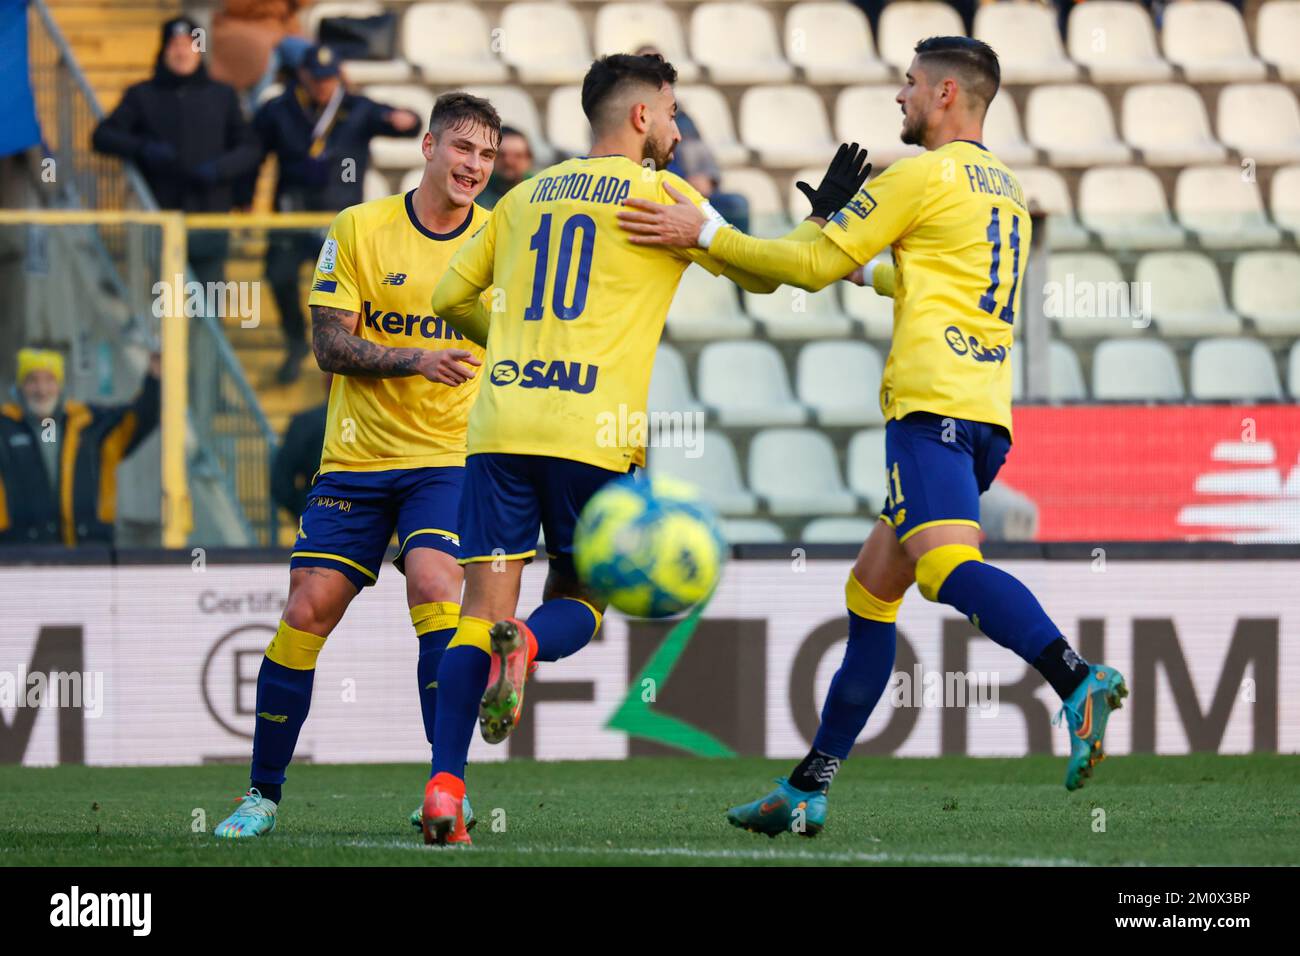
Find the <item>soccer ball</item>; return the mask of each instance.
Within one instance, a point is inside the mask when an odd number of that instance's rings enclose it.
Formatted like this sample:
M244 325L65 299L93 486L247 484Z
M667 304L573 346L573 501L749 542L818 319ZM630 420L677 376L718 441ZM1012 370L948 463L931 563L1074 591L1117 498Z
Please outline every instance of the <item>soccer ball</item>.
M714 515L688 484L670 479L628 476L609 483L590 499L583 510L575 530L574 553L576 568L586 587L627 615L656 618L678 614L708 596L718 581L728 550Z

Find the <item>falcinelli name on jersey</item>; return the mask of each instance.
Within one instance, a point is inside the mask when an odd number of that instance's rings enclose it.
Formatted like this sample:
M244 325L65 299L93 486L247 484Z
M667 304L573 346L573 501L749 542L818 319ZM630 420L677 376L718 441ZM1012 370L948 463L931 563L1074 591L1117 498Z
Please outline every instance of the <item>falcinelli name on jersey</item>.
M376 306L367 300L363 300L363 316L366 327L393 335L420 336L427 339L450 339L463 340L464 336L449 323L434 315L422 315L384 310L382 305Z
M599 369L597 365L559 360L548 361L536 359L526 362L522 367L514 360L501 360L494 363L488 380L495 386L509 386L517 384L524 389L554 389L581 394L590 394L595 387Z
M619 205L628 197L631 187L630 180L624 177L608 175L597 176L586 172L575 172L562 175L541 177L533 189L529 202L536 203L556 201L566 199L609 205Z
M991 166L984 167L972 164L963 164L968 180L970 191L1009 198L1023 209L1027 209L1022 189L1018 181L1006 170Z

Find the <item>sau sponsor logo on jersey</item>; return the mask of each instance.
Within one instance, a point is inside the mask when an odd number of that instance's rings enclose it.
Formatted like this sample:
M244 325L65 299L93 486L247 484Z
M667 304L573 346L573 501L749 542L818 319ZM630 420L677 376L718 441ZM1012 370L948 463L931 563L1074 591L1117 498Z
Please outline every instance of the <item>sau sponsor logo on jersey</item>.
M513 360L502 360L495 363L490 374L490 383L496 386L507 386L517 383L524 389L554 389L588 395L595 388L599 366L559 360L549 362L535 359L524 364L522 368Z
M385 285L400 286L406 282L407 274L404 273L391 272L386 274L381 284Z
M1001 363L1006 359L1008 347L1001 345L990 348L985 348L974 335L966 337L960 328L954 325L946 328L944 333L945 339L951 350L958 355L970 355L977 362L986 362Z

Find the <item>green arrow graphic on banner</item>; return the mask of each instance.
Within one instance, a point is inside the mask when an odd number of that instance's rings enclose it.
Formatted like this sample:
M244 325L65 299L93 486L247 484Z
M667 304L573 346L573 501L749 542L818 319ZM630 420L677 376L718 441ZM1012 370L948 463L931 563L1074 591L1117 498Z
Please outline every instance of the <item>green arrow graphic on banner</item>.
M630 686L626 697L607 723L608 728L621 730L629 734L683 750L696 756L713 757L735 757L736 753L712 735L677 718L654 711L650 703L643 699L640 690L649 679L657 690L664 686L695 631L702 615L711 598L711 594L673 628Z

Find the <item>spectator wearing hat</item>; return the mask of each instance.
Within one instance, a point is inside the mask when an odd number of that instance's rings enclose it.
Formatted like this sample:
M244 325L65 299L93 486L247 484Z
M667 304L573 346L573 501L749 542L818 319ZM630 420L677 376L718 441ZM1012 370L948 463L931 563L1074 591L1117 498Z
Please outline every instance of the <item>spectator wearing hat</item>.
M368 165L370 141L377 136L414 137L422 133L422 118L408 110L391 108L347 91L341 79L338 53L323 44L306 49L291 86L259 108L252 122L266 154L274 154L279 162L274 207L281 212L323 211L334 212L363 201L363 182ZM305 338L306 324L299 283L303 264L317 259L324 232L283 231L274 232L268 243L266 272L277 304L289 351L277 377L283 385L295 381L310 347Z
M534 170L534 157L529 140L524 132L513 127L503 126L501 130L501 139L492 173L485 188L476 201L483 208L492 209L500 198L525 179L530 178Z
M159 355L152 355L140 392L132 403L119 406L92 405L64 398L64 358L58 351L23 347L17 356L17 384L13 401L0 405L0 545L112 543L117 497L116 474L118 466L157 426L160 412Z

